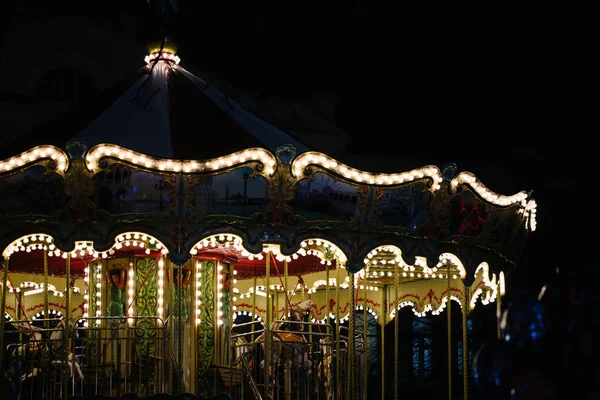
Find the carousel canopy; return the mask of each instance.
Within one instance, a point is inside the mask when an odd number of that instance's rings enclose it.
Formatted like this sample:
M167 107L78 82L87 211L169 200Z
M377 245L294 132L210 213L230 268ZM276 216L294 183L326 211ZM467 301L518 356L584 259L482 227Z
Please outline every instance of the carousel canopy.
M210 159L254 147L260 147L275 152L278 147L285 144L293 144L299 153L310 150L307 145L243 108L233 99L225 95L209 83L191 73L179 65L179 60L171 50L164 49L164 58L155 53L146 58L147 64L91 101L67 112L23 135L0 151L0 160L39 145L54 145L63 149L68 141L74 138L84 140L89 148L100 143L113 143L152 156L171 159Z

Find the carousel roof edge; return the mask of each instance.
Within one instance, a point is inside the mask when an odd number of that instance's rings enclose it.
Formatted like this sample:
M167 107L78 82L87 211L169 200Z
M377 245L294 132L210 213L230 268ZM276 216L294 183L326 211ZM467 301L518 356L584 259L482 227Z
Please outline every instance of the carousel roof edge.
M392 173L382 173L363 171L347 165L323 153L312 151L306 151L296 156L294 147L290 145L280 147L275 155L267 149L258 147L250 148L219 157L205 160L188 160L161 158L147 155L112 143L97 144L87 151L85 141L75 140L67 143L67 153L52 145L37 146L8 158L0 161L0 177L49 160L49 166L62 175L69 167L73 155L68 155L70 145L74 142L81 147L80 153L84 154L88 169L95 172L102 170L104 163L100 160L109 160L113 163L125 163L141 169L161 173L214 174L253 163L260 163L263 175L270 175L274 173L276 165L290 163L292 172L297 179L310 178L315 172L320 171L335 175L345 180L359 185L386 186L398 186L424 179L430 181L430 190L434 192L440 189L443 182L448 182L450 193L455 193L465 185L474 190L481 198L489 203L503 207L521 204L523 209L535 212L536 203L531 197L531 192L523 190L511 195L503 195L489 190L472 172L464 171L457 174L455 170L448 174L446 166L442 172L437 166L429 165L407 171Z

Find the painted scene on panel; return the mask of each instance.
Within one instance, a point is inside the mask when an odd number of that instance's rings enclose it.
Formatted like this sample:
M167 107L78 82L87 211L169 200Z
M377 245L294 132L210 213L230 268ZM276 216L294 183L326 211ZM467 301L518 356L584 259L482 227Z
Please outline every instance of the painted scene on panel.
M358 187L346 183L336 179L324 173L317 172L312 180L306 179L299 181L296 187L296 194L294 199L289 203L297 215L309 220L324 220L349 221L355 218L359 212L359 202L360 196L358 192Z
M450 221L449 231L451 235L471 237L477 237L485 230L491 208L481 202L469 191L464 191L453 199L452 204L452 217Z
M33 166L22 172L9 176L0 179L0 189L2 193L0 197L0 215L11 215L11 216L32 214L33 215L52 215L65 208L67 198L63 188L63 181L61 177L54 173L45 174L46 169L42 166Z
M423 225L429 217L429 207L431 200L431 192L427 190L423 183L416 183L409 186L405 186L400 188L384 190L384 194L379 199L376 215L383 224L389 226L397 226L415 230Z
M133 213L159 213L171 205L172 201L171 196L172 186L164 181L163 176L146 172L138 171L124 165L115 165L110 171L97 174L94 178L95 185L94 200L99 210L104 210L112 214Z
M252 169L244 167L232 171L228 173L207 177L200 177L197 182L192 188L194 195L193 206L197 212L201 213L242 216L247 217L263 210L268 203L266 192L266 179L261 176L252 177Z

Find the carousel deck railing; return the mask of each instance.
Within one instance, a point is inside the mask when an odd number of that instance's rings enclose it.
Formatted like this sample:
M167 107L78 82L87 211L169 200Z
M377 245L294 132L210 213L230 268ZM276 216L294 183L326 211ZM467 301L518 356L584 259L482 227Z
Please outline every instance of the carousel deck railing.
M34 324L30 321L10 321L6 323L5 346L5 369L13 378L19 398L34 398L57 399L77 395L81 396L102 395L118 397L126 393L135 393L142 397L165 392L166 382L165 353L167 354L164 323L157 317L100 317L81 319L73 325L68 325L55 319L37 319Z
M237 383L230 377L229 392L233 399L254 398L286 399L290 398L307 399L340 399L349 398L346 387L349 378L347 366L348 361L347 352L348 337L338 334L337 340L332 325L310 322L277 320L273 322L271 329L267 332L263 329L253 329L257 321L234 325L231 335L232 356L230 369L239 371ZM362 399L363 377L362 363L365 356L365 348L362 336L358 333L355 337L355 376L356 382L354 398ZM269 385L265 385L265 342L271 343L272 369ZM338 356L340 360L340 374L338 383L335 369ZM271 334L271 340L266 340L266 334ZM235 376L232 371L229 376ZM339 347L336 340L340 341Z

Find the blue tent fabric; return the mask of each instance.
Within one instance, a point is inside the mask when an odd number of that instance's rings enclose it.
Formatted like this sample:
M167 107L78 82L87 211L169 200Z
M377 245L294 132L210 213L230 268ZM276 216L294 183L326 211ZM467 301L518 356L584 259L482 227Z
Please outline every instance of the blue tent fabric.
M252 147L261 147L275 153L279 146L287 144L295 145L298 154L312 149L301 141L248 111L235 101L180 66L170 61L160 61L154 64L148 64L138 70L130 77L88 103L71 110L25 134L19 139L0 149L0 160L9 157L38 145L50 144L63 148L69 140L76 138L84 140L89 148L100 143L112 143L155 157L174 159L209 159L223 156Z

